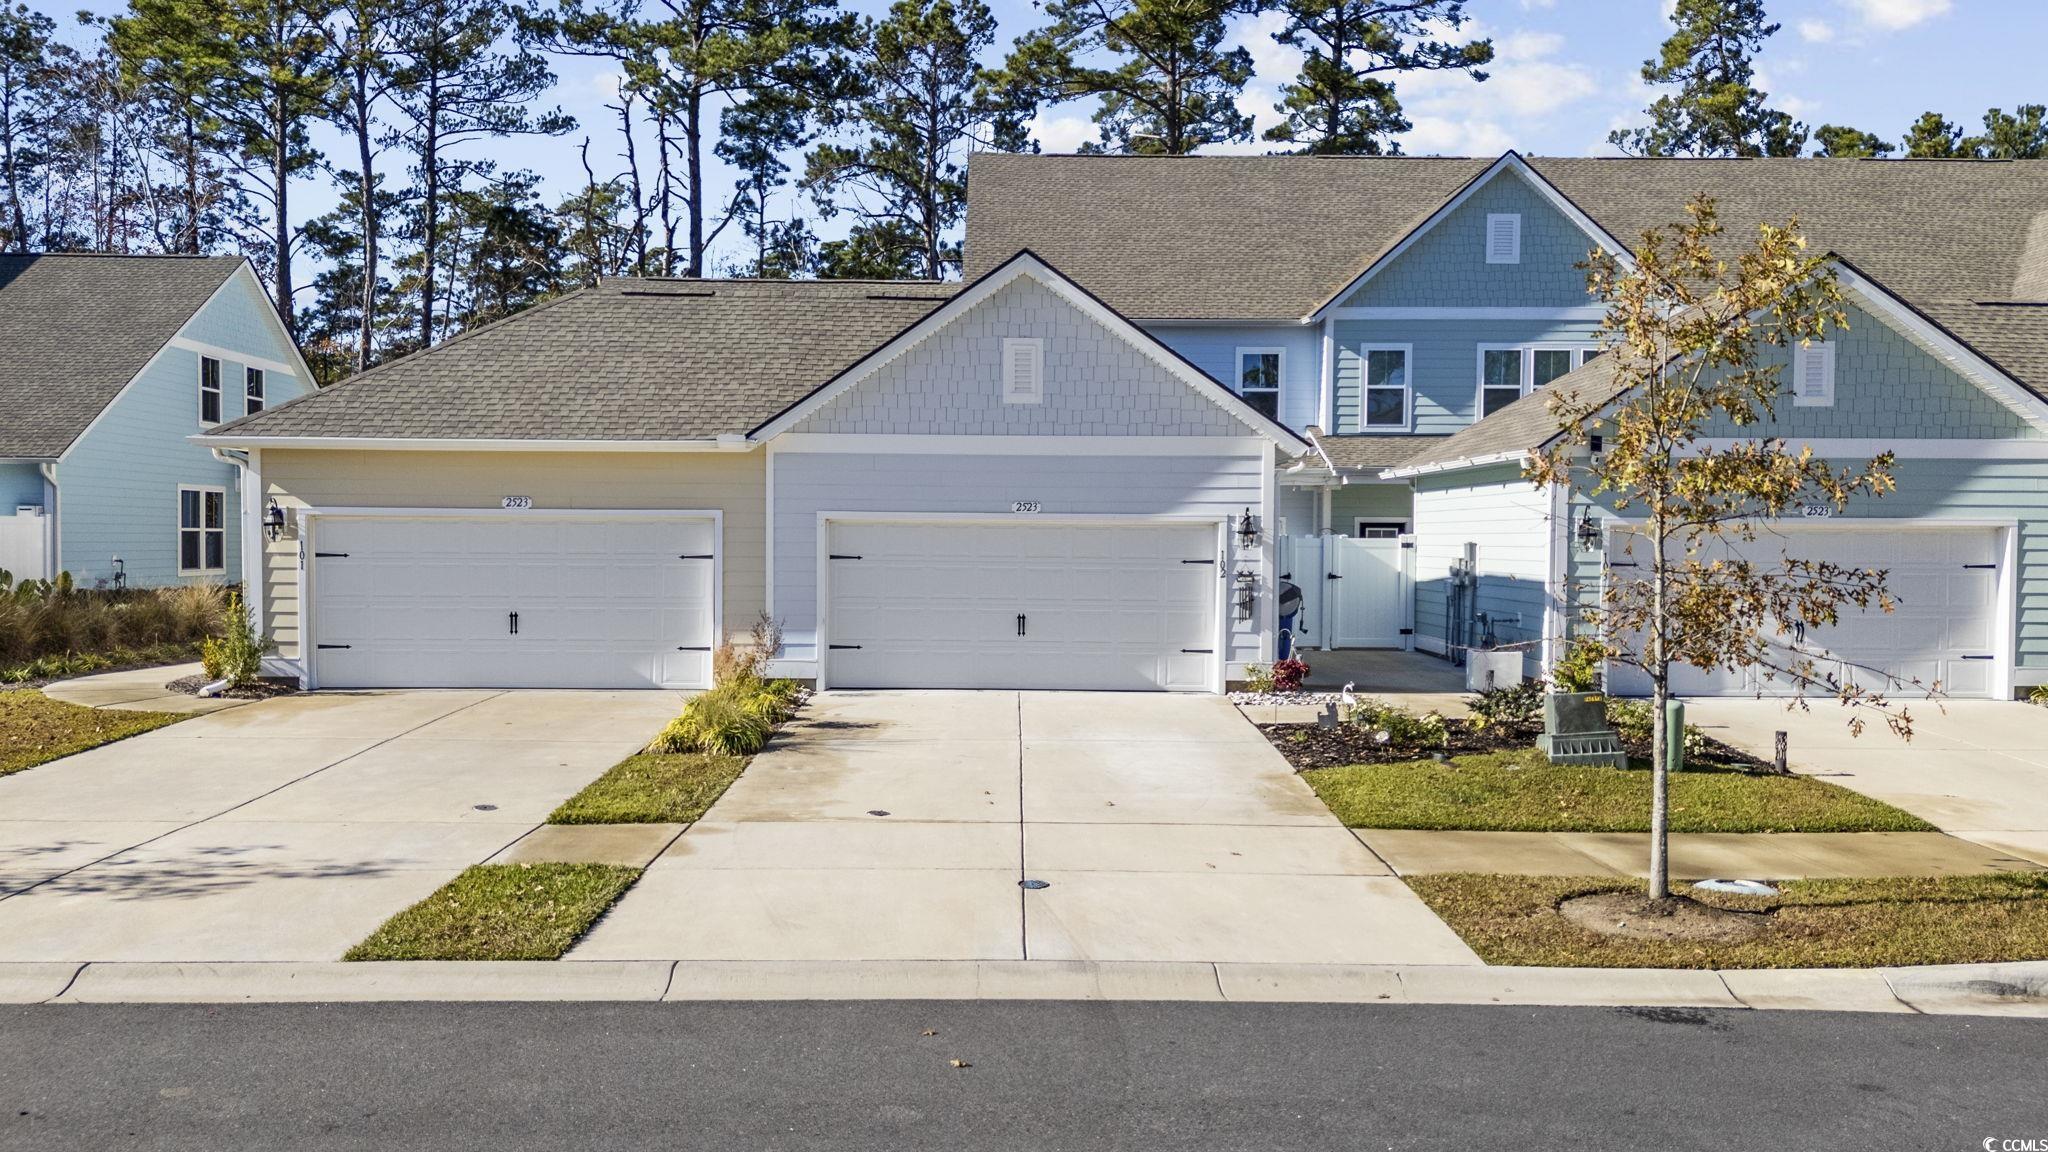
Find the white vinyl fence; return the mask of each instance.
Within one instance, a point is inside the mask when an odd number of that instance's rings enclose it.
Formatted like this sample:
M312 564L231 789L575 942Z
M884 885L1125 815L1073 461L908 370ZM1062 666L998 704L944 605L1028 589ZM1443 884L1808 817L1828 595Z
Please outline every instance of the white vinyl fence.
M1412 646L1412 548L1408 539L1359 539L1333 535L1284 537L1281 541L1281 574L1302 589L1303 606L1295 625L1296 644L1310 648L1407 648Z
M11 573L16 581L45 578L48 521L42 514L14 513L0 514L0 569Z

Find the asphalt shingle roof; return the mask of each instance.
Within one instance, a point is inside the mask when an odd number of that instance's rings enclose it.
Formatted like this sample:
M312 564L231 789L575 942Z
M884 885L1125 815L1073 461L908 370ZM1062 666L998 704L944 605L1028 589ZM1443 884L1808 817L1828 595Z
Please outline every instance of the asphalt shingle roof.
M1367 435L1345 434L1317 436L1315 441L1335 469L1345 472L1376 472L1401 464L1427 446L1439 445L1450 437L1439 435Z
M1488 166L1492 160L1382 157L1175 157L1036 156L978 153L971 159L966 271L971 278L1027 245L1129 316L1143 319L1298 320L1310 314ZM1680 219L1685 202L1701 192L1715 196L1732 244L1762 222L1796 217L1814 249L1834 251L2038 392L2048 396L2048 161L1760 160L1531 157L1528 165L1620 242L1632 246L1644 229Z
M292 437L691 440L747 432L836 375L944 303L958 286L917 282L831 281L751 281L626 278L580 290L363 373L338 385L218 428L215 433Z
M1411 454L1389 467L1416 468L1447 465L1541 448L1560 435L1559 425L1549 406L1551 399L1563 390L1583 401L1604 403L1618 397L1625 388L1615 380L1615 357L1607 354L1597 358L1561 378L1449 436L1411 450Z
M31 254L0 256L0 457L54 458L62 454L162 346L183 326L242 263L241 257L206 257Z

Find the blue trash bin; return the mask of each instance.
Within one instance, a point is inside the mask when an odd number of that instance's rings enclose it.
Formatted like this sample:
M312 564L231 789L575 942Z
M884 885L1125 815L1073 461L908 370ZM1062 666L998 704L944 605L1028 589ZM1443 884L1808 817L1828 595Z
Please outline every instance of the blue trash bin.
M1276 660L1284 660L1292 657L1294 627L1302 606L1303 598L1299 587L1290 581L1282 580L1279 585L1279 591L1277 607L1280 632L1276 647Z

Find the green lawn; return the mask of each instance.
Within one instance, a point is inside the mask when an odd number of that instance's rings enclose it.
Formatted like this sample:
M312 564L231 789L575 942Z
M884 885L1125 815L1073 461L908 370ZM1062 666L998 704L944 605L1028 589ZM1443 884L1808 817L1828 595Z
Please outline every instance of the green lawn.
M640 875L639 868L594 864L534 863L472 866L430 896L386 921L376 932L346 953L344 960L550 960L559 958Z
M1596 892L1640 890L1640 882L1605 878L1569 878L1476 874L1434 874L1407 878L1408 885L1489 964L1600 967L1731 968L1846 967L1971 963L2048 959L2048 873L2024 872L1945 877L1791 881L1782 885L1779 897L1747 897L1682 889L1681 893L1724 908L1771 912L1768 927L1757 937L1737 943L1696 943L1607 937L1571 923L1555 909L1566 898Z
M99 710L52 700L35 690L0 691L0 777L186 719L187 715L116 710Z
M552 824L687 823L697 821L739 775L747 763L746 758L696 753L639 753L618 764L559 807L548 819Z
M1541 752L1529 750L1457 756L1442 764L1431 760L1310 770L1300 774L1347 827L1442 830L1635 832L1649 829L1651 774L1647 770L1551 765ZM1824 781L1802 776L1754 775L1724 768L1680 772L1671 778L1671 832L1775 832L1930 831L1933 826L1901 810Z

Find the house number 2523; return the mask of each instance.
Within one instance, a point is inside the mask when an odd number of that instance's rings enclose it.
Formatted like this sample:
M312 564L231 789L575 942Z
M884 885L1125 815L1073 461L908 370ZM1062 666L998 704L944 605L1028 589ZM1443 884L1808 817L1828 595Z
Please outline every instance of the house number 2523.
M510 510L522 510L531 509L533 505L532 497L521 495L509 495L502 498L501 504L502 508Z
M1012 507L1012 512L1018 514L1034 514L1041 512L1041 504L1037 501L1014 501Z

